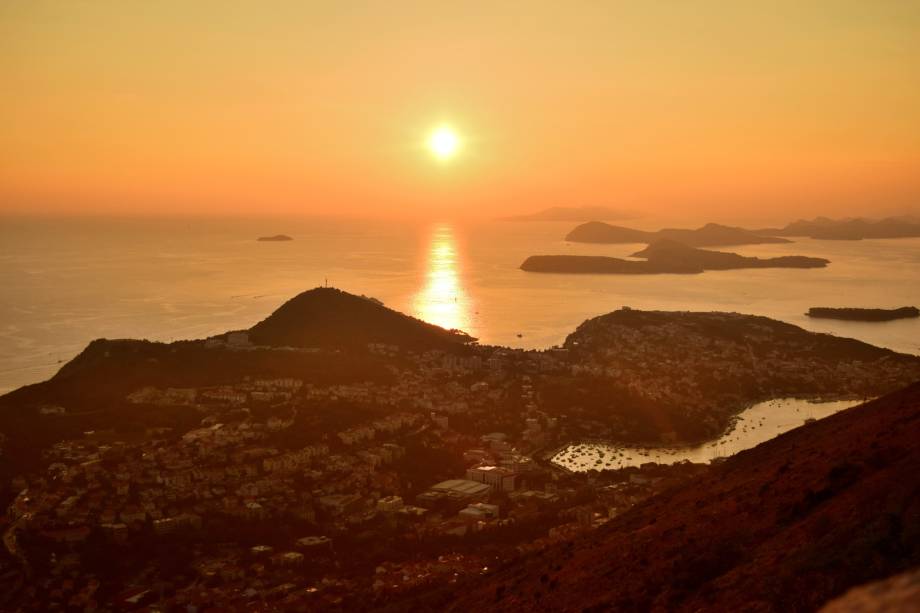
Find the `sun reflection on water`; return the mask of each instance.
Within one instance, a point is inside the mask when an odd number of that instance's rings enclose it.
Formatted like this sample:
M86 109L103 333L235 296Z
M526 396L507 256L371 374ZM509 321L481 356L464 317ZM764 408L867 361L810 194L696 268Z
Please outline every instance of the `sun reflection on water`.
M433 227L427 257L427 269L424 286L414 297L413 305L415 316L427 322L449 329L458 329L471 332L470 303L469 298L462 283L458 252L452 228L444 223Z

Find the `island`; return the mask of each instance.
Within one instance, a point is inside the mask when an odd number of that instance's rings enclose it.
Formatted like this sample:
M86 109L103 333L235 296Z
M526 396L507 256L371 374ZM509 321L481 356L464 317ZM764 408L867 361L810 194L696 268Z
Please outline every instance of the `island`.
M876 220L863 218L843 219L833 219L825 217L818 217L812 220L799 220L791 223L782 228L765 229L752 231L778 236L807 237L818 240L855 240L870 239L915 238L920 237L920 219L910 216L901 216Z
M549 273L584 274L696 274L704 272L703 268L692 263L670 262L635 261L605 256L551 255L535 255L527 257L521 265L520 269L527 272Z
M696 229L664 229L653 232L612 225L597 221L593 221L577 226L564 239L571 242L611 244L650 243L663 239L675 240L693 247L729 246L761 244L787 243L791 240L756 233L742 228L710 223Z
M293 239L292 237L284 234L276 234L278 235L264 236L257 238L257 241L262 242L279 242L292 241Z
M529 256L520 267L523 271L532 272L585 274L697 274L709 270L725 270L755 268L822 268L830 264L827 259L802 256L783 256L771 258L750 257L732 253L698 249L673 240L661 240L632 255L645 261L636 261L604 256L552 255Z
M808 317L869 322L881 322L894 320L920 317L920 309L913 306L906 306L901 308L889 309L865 308L845 308L811 307L807 313Z

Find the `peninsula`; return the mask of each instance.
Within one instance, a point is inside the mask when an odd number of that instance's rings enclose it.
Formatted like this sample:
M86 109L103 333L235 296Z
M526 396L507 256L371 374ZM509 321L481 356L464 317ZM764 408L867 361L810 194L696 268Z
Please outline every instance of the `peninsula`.
M711 270L725 270L755 268L824 268L830 263L827 259L801 256L785 256L770 258L747 257L732 253L698 249L673 240L658 240L632 256L646 261L636 261L603 256L549 255L530 256L521 265L521 269L530 272L585 274L693 274Z
M258 237L257 241L262 242L279 242L292 241L293 239L292 237L284 234L279 234L275 235Z
M902 308L888 309L860 308L843 308L811 307L807 313L808 317L870 322L879 322L920 317L920 309L912 306L900 307Z
M302 292L255 326L203 339L169 343L97 339L49 380L0 396L0 500L4 571L0 577L0 610L64 610L82 585L108 610L128 610L117 603L164 604L176 611L206 601L221 610L250 610L270 596L286 610L367 609L397 603L389 610L443 610L444 606L408 606L427 589L448 585L446 577L467 577L471 584L463 593L477 598L480 583L518 563L541 586L552 580L530 553L556 543L576 546L599 515L669 522L649 529L699 548L704 540L684 515L690 509L726 527L718 552L735 541L770 544L771 530L795 530L798 514L822 509L821 527L848 517L847 532L878 533L873 513L889 522L894 504L858 504L870 516L854 516L850 503L859 472L913 464L917 430L900 398L862 410L866 418L852 421L857 437L818 421L764 457L761 447L733 457L733 464L659 464L582 474L567 473L545 461L546 451L587 437L626 442L702 442L718 437L749 404L771 398L862 398L890 393L920 378L920 358L752 315L621 310L585 321L559 347L541 351L479 345L468 335L432 326L363 297L324 287ZM879 494L907 496L912 482L898 473L864 492L875 503ZM658 583L674 565L672 552L641 542L656 567L647 579ZM596 534L612 552L629 545L637 533L627 526ZM845 513L828 511L829 483L845 493ZM642 506L680 483L689 483L685 497ZM777 490L775 474L795 473L798 491ZM845 550L858 562L878 543L863 539L865 550ZM826 453L814 454L817 432L825 432ZM839 548L828 537L803 541ZM742 564L746 558L733 555L717 564ZM487 599L506 589L489 585ZM50 589L26 590L30 580Z
M577 226L564 239L573 242L611 244L652 243L661 239L672 239L692 247L731 246L757 244L788 243L790 240L773 236L762 235L742 228L710 223L696 229L664 229L652 232L612 225L597 221L593 221Z

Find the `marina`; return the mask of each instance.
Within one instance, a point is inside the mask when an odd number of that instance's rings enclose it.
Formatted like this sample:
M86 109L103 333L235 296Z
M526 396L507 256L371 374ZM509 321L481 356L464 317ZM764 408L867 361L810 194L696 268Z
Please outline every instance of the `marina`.
M756 404L739 414L732 428L715 441L689 446L626 446L600 442L586 442L570 444L553 455L551 463L574 472L583 472L591 470L612 470L640 466L646 463L673 464L685 461L697 463L707 463L753 447L792 429L833 414L861 403L861 400L840 400L828 402L816 402L812 400L791 398L779 398Z

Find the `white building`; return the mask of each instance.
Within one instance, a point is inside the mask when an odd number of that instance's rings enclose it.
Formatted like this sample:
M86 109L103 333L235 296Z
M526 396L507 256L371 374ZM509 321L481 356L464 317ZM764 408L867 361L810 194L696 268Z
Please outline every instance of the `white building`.
M517 488L520 476L519 473L505 467L489 465L483 465L467 469L466 479L490 485L496 491L512 492Z

